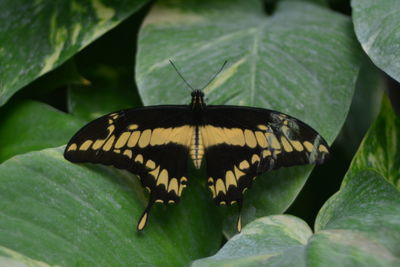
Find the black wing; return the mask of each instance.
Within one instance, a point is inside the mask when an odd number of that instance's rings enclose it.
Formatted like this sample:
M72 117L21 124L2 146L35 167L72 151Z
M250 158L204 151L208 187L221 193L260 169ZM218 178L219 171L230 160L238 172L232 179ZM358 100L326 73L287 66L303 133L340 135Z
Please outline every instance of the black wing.
M329 155L329 148L326 142L314 129L297 119L285 114L265 109L234 106L208 106L204 114L204 126L200 127L201 134L205 151L205 157L207 166L208 184L214 198L218 204L229 204L237 203L241 206L244 192L250 187L257 176L267 171L277 169L281 167L316 163L317 164L323 163ZM238 222L238 229L240 232L240 216Z
M66 147L63 157L72 162L84 162L99 163L107 165L112 165L118 168L125 169L139 176L142 184L150 193L150 199L147 207L138 223L137 230L142 230L146 225L149 211L154 202L160 202L165 204L178 202L188 180L187 171L187 163L189 147L193 132L193 126L188 125L190 120L187 106L156 106L125 110L109 114L99 118L89 123L77 132L72 138Z

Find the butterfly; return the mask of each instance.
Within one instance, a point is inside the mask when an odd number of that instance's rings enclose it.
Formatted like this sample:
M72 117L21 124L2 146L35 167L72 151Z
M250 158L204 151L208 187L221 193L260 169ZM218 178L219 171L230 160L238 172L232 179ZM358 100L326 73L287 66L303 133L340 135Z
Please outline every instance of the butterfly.
M90 122L76 133L65 147L64 158L75 163L85 162L99 163L126 170L139 176L142 186L149 191L149 201L137 225L137 230L143 230L148 221L150 209L156 203L170 204L178 202L189 182L188 169L188 161L191 160L195 168L199 169L204 161L207 174L206 182L217 205L237 205L241 210L244 194L252 185L255 178L265 172L294 165L321 164L329 157L329 147L326 141L312 128L303 122L289 115L277 111L252 107L220 105L206 105L203 91L192 89L190 105L161 105L129 109L111 113ZM237 231L241 232L241 219L240 214L237 221Z

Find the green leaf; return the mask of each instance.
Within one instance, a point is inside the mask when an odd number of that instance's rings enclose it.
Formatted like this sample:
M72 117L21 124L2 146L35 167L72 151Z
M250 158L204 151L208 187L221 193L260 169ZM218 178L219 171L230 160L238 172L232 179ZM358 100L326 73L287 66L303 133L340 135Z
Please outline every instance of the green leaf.
M0 119L0 162L1 162L15 155L24 153L35 150L40 150L46 148L59 146L67 143L69 139L83 124L83 122L74 118L69 115L59 111L50 106L38 102L25 100L16 103L12 102L2 108L2 115Z
M197 186L190 187L183 195L180 205L165 207L157 204L152 212L148 227L141 233L136 232L136 223L145 207L148 197L136 178L126 172L102 166L85 164L71 164L62 157L63 147L55 149L49 149L38 152L32 152L12 158L0 165L0 246L34 260L44 262L51 265L70 266L91 266L95 265L110 266L120 265L125 266L133 265L158 266L182 266L197 258L206 256L216 251L221 241L221 227L216 210L205 195L204 188Z
M393 78L400 82L400 15L399 17L400 7L399 2L395 0L378 1L372 0L351 0L354 26L357 37L361 44L364 50L375 64Z
M246 1L219 0L215 1L196 1L161 1L156 4L146 18L139 35L138 54L138 63L136 69L136 79L144 104L185 104L189 102L190 95L184 83L169 64L169 59L174 60L184 77L195 87L203 86L217 70L226 59L229 64L214 81L204 91L211 104L234 104L263 107L287 113L304 121L316 129L331 143L337 135L346 117L354 90L360 63L360 50L353 33L350 19L320 6L302 1L280 1L273 14L269 16L263 13L261 2L256 0ZM267 174L258 180L252 190L245 196L244 223L260 216L284 211L296 197L311 171L313 167L307 166L287 169ZM226 229L235 229L230 226Z
M211 257L195 261L193 266L348 266L400 266L400 195L399 189L393 186L393 180L386 177L392 168L399 165L392 165L392 158L400 158L392 153L399 150L399 145L390 142L378 144L374 142L375 137L381 140L396 140L400 118L395 116L388 100L385 99L379 116L363 141L339 191L327 201L317 216L314 235L302 220L286 215L278 215L261 218L251 223L243 229L242 233L231 238L218 253ZM364 161L372 156L381 160Z
M364 139L357 156L352 163L351 170L356 171L366 168L373 169L382 175L397 188L400 189L400 144L399 140L400 134L400 118L392 109L389 99L385 96L382 106L380 114L369 131Z
M102 34L115 26L142 6L147 1L143 0L133 0L116 1L104 3L100 0L93 0L84 2L64 0L60 1L20 1L6 0L0 2L0 59L0 106L4 104L16 91L43 74L55 68Z

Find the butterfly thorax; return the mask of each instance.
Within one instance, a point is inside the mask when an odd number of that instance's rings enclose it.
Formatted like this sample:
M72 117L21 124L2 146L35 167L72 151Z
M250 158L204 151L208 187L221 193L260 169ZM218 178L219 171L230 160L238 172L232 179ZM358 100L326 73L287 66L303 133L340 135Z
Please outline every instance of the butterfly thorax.
M195 90L191 93L192 99L190 105L190 106L193 111L201 113L204 109L206 105L204 101L204 93L200 90Z
M190 105L190 107L193 113L193 132L192 139L190 145L190 155L196 168L200 168L201 163L204 153L204 148L202 140L201 132L199 126L203 124L203 116L206 105L204 101L204 93L200 90L194 90L191 95L192 99Z

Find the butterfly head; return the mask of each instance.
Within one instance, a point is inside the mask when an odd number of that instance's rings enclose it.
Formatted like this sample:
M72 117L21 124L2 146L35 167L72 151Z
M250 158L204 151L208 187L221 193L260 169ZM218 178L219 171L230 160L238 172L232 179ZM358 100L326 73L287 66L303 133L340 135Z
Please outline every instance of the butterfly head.
M197 108L203 109L205 105L204 100L204 94L201 90L197 89L196 89L192 91L191 96L192 97L191 104L192 109L199 109Z

